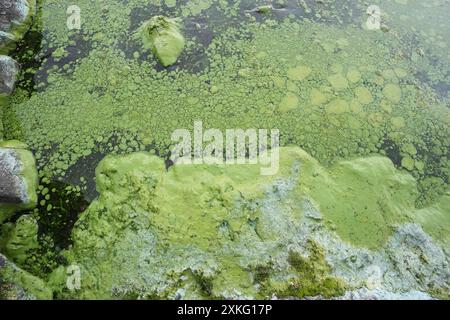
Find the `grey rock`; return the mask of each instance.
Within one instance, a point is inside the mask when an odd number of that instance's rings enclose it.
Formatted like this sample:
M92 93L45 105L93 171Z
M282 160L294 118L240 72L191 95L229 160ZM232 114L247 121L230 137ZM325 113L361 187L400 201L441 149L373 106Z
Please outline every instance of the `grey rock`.
M12 141L9 145L4 142L0 146L0 223L7 219L16 211L23 209L31 209L37 204L37 196L36 192L37 184L37 172L34 158L31 152L27 150L20 144Z
M17 79L17 75L19 71L19 67L17 62L8 56L0 55L0 95L7 95L11 94L14 89L14 86Z
M392 262L392 267L389 272L385 275L384 280L392 287L398 290L404 290L408 288L412 288L417 290L441 288L448 292L450 291L450 265L446 253L439 245L434 242L432 238L425 233L419 225L410 223L400 226L387 245L386 252ZM401 278L397 277L401 274Z
M433 299L429 292L436 290L444 292L450 292L450 268L448 251L425 233L419 225L410 223L398 226L395 233L384 247L377 250L371 250L355 247L343 241L335 234L324 228L317 228L322 223L309 220L303 223L302 234L322 245L326 249L327 260L332 267L335 275L352 284L356 288L346 293L341 299L416 299L414 300Z
M32 16L34 15L36 6L36 0L2 0L2 5L0 8L0 53L7 53L7 51L11 49L13 44L21 39L28 29L30 25Z
M17 154L14 149L0 148L0 203L5 204L18 204L27 202L27 196L26 189L24 185L24 179L20 176L21 170L21 162Z

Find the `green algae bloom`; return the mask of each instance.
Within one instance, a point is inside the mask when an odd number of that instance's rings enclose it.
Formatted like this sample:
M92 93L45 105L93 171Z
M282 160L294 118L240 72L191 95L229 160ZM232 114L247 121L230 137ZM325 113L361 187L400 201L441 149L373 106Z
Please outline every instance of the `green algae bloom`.
M317 296L331 298L364 288L429 298L448 296L448 247L450 235L448 132L450 122L448 17L443 14L448 4L418 1L389 1L384 3L383 32L365 30L367 4L362 1L305 1L287 0L270 2L238 1L211 0L177 1L172 0L76 1L82 12L82 29L66 30L66 8L73 3L68 0L40 1L32 30L13 54L23 67L14 95L0 101L0 139L17 139L26 142L29 164L35 155L38 171L26 174L34 182L39 175L40 185L30 183L31 204L26 208L0 208L0 250L16 272L0 272L13 292L26 291L35 298L70 298L225 299ZM182 127L192 131L193 122L202 120L206 127L224 131L231 128L260 128L281 130L280 174L261 178L258 165L230 166L172 166L168 159L173 146L171 134ZM67 267L73 265L81 267L81 290L70 291L66 287ZM368 275L375 265L380 271L379 285ZM24 217L12 216L23 209Z

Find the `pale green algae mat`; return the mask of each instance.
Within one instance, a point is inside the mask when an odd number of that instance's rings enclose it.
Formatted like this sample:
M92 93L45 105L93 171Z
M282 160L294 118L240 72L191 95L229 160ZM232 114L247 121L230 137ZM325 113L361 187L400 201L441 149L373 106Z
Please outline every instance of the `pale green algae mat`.
M0 276L25 288L31 298L204 298L300 298L314 296L325 298L450 298L450 205L449 182L450 30L448 1L314 1L127 1L39 1L39 13L30 32L15 54L24 69L17 90L3 109L4 140L18 139L28 144L37 158L40 179L38 208L1 225L0 252L30 274L13 278L11 268ZM261 177L258 165L230 166L167 166L172 131L181 128L193 129L194 121L203 121L204 128L278 128L281 134L280 171L276 176ZM383 9L381 31L366 30L367 8L372 3ZM75 3L81 10L81 30L68 31L66 9ZM80 269L80 287L74 286L72 271Z

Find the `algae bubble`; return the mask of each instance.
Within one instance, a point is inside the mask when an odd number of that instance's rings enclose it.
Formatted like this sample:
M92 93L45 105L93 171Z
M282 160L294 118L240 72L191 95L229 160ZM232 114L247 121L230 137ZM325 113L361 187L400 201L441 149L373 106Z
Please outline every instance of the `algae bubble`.
M22 66L14 92L0 103L0 139L24 142L36 159L39 182L32 206L0 214L0 258L8 263L1 275L12 289L5 296L66 299L193 299L348 298L449 298L450 224L449 190L450 58L448 53L450 29L447 14L450 4L444 1L385 1L379 5L382 14L379 29L370 28L366 1L228 0L183 1L155 0L103 1L78 0L81 28L67 28L69 0L39 0L30 31L10 54ZM171 161L174 131L182 129L195 136L194 123L199 122L216 133L232 129L279 130L280 171L272 177L260 176L259 165L180 165ZM67 268L76 265L83 274L79 291L66 289ZM375 265L381 276L374 285L369 275Z

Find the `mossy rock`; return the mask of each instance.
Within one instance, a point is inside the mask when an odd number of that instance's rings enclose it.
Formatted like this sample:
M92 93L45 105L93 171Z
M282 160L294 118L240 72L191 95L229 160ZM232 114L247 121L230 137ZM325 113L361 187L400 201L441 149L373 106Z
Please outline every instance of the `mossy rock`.
M391 226L412 219L408 213L414 208L415 182L411 176L396 169L389 159L381 157L371 157L342 162L330 168L323 167L315 159L299 148L280 148L280 174L272 177L261 176L258 165L227 166L223 165L176 165L166 171L164 161L148 153L137 153L125 156L109 156L102 161L96 170L97 186L100 196L81 216L73 231L73 247L64 253L69 263L80 267L82 275L81 290L70 293L64 290L64 273L58 269L51 277L52 288L63 298L208 298L268 298L273 295L302 297L313 295L328 297L341 295L347 288L345 281L333 275L333 269L327 262L323 249L313 241L303 244L301 228L302 217L309 212L304 205L306 200L323 213L331 232L335 230L341 238L360 247L379 247L385 245L392 234Z
M0 224L9 218L14 212L32 209L37 205L37 195L36 191L38 182L38 177L34 155L28 150L26 145L17 141L4 141L0 143Z
M28 30L31 24L36 11L36 0L18 0L14 1L10 1L10 6L2 8L3 14L0 15L0 54L6 54L14 48L15 43L21 40L23 36Z
M167 67L176 63L185 46L185 40L180 30L179 19L173 19L162 16L155 16L140 27L138 33L142 38L145 48L151 49L162 65Z
M50 300L53 296L52 292L46 285L44 281L19 268L0 253L0 299L17 300L32 300L36 299L45 300Z

